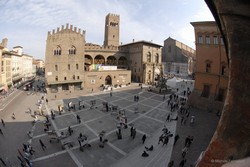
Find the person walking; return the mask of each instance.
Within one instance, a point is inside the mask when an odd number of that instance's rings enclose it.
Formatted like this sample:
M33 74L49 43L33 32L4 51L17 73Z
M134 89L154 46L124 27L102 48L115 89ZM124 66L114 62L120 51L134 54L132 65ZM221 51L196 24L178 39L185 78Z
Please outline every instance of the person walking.
M0 157L0 160L4 166L8 166L7 165L4 160Z
M5 123L3 119L1 119L1 120L3 127L5 127Z
M182 160L179 165L179 167L184 167L185 163L186 163L186 159L182 159Z
M179 138L179 136L180 135L176 134L174 140L174 145L175 145Z
M143 145L145 142L146 138L146 134L144 134L142 138Z
M75 116L77 117L77 120L80 125L81 121L81 120L79 115Z
M43 150L44 151L45 151L46 147L44 143L43 143L41 139L39 139L40 144Z
M3 135L2 129L0 127L0 134Z

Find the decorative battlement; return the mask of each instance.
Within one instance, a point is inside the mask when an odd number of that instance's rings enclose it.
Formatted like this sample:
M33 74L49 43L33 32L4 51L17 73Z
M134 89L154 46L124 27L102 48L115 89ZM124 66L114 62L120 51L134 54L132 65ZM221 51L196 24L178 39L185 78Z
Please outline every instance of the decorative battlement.
M106 16L111 16L120 17L120 15L111 13L110 13Z
M81 31L81 29L76 27L73 27L73 25L70 25L70 28L69 25L67 22L66 26L62 25L60 30L59 26L58 28L57 26L57 30L53 29L51 34L51 31L48 32L48 36L60 33L66 33L75 32L81 35L85 35L86 30L85 32L85 30Z

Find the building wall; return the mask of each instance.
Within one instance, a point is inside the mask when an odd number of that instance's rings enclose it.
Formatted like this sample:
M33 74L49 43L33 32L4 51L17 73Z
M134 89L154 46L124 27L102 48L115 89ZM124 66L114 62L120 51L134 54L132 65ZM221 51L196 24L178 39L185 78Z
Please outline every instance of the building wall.
M3 65L1 70L2 76L2 83L4 86L6 91L8 91L8 87L9 89L12 85L12 74L11 70L12 72L11 63L11 57L9 56L5 57L3 57L2 60L2 65Z
M161 75L162 71L161 48L161 46L150 42L144 41L137 41L139 42L135 42L123 45L121 47L128 52L128 56L129 68L131 71L131 80L135 82L148 83L154 83L156 77ZM158 61L156 60L156 56L158 57Z
M165 75L169 74L173 74L182 76L185 75L185 76L190 75L193 73L194 69L195 54L195 50L188 46L170 37L164 41L164 45L162 49L162 61L166 63L164 69L165 67L165 72L169 72L167 73L165 73Z
M114 71L91 71L85 72L85 76L84 83L85 81L84 85L89 88L98 87L105 84L105 80L108 76L111 77L112 83L112 85L123 85L130 84L131 82L131 71L127 70L118 70Z
M221 39L221 35L217 26L215 22L193 22L192 25L194 26L196 43L196 63L195 82L195 86L194 91L191 96L192 97L190 102L195 106L199 108L207 109L212 110L217 110L222 108L226 95L227 90L228 78L228 68L227 59L226 55L225 48Z
M32 71L33 69L32 63L33 61L33 57L24 54L23 56L22 54L22 67L23 65L22 70L24 71L22 71L24 78L24 80L26 80L30 79L33 75Z
M46 44L45 66L46 66L45 70L45 74L47 79L48 84L61 84L76 83L80 83L83 88L84 72L84 54L85 36L85 32L72 26L67 24L66 27L62 26L61 29L57 28L57 31L53 30L52 33L48 32ZM67 89L69 88L64 88Z

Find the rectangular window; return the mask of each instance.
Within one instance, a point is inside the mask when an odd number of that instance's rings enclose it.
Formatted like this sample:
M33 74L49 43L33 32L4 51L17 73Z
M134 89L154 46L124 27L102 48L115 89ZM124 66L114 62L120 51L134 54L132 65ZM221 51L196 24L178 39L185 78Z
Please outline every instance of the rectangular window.
M225 75L226 73L226 67L227 66L223 65L221 67L221 75Z
M64 80L67 80L67 77L64 77Z
M70 64L68 64L68 70L70 70Z
M213 38L214 40L214 44L218 44L218 36L214 36Z
M225 98L225 92L226 92L224 88L219 88L217 99L219 101L223 102Z
M202 36L199 36L198 39L198 43L201 44L203 43L203 39Z
M76 64L76 68L78 71L78 64Z
M205 85L203 86L203 90L201 96L201 97L205 97L208 98L210 94L210 85Z
M58 67L59 66L55 65L55 71L58 71Z
M206 63L206 72L209 73L211 72L211 63Z
M210 36L206 36L206 44L210 44Z
M221 44L224 45L224 41L222 37L221 38Z

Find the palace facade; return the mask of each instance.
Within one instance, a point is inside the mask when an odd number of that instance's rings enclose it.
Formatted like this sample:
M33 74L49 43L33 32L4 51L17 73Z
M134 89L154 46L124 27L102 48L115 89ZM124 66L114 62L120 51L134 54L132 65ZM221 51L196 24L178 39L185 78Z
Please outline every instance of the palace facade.
M120 21L120 16L115 14L107 14L105 22L104 42L102 46L97 44L90 43L86 43L85 38L86 32L80 29L68 24L50 32L48 32L46 44L45 69L45 75L48 87L51 92L55 92L67 90L71 91L84 89L85 88L95 88L107 85L120 86L129 84L134 81L137 82L149 83L153 82L160 76L162 67L161 66L161 46L150 42L142 41L135 42L123 45L119 45Z

